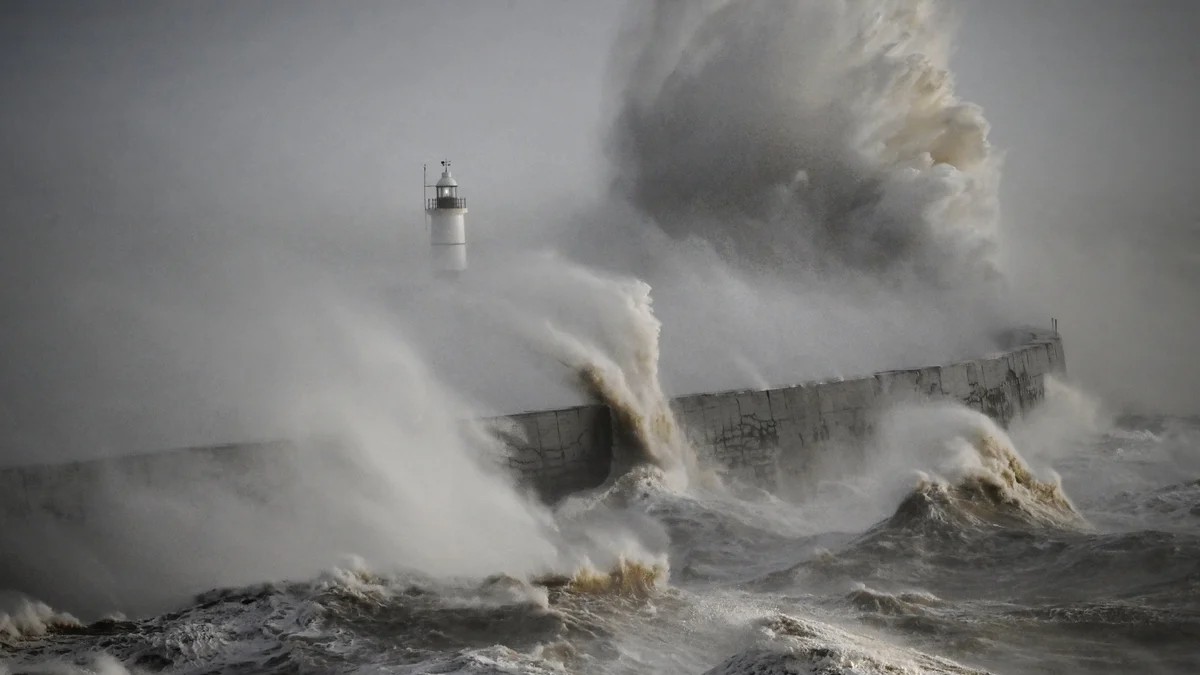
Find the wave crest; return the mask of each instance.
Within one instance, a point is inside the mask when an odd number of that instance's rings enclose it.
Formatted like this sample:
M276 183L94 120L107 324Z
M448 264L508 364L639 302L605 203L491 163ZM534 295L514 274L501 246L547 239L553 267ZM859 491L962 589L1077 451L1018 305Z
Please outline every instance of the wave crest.
M946 525L970 529L986 527L1044 527L1076 529L1085 526L1086 522L1074 507L1057 480L1039 480L1007 441L990 434L982 433L969 443L979 461L955 482L947 482L926 476L902 502L885 526L890 529L924 529Z

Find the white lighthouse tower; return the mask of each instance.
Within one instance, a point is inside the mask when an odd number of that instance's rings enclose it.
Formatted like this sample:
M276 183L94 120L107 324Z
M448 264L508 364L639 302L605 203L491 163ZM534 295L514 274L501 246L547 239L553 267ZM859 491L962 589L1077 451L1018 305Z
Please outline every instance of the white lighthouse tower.
M441 177L434 186L435 192L434 198L426 200L426 212L430 218L430 227L432 266L435 275L455 277L467 268L465 228L466 200L458 195L458 184L451 174L449 161L442 160L443 171Z

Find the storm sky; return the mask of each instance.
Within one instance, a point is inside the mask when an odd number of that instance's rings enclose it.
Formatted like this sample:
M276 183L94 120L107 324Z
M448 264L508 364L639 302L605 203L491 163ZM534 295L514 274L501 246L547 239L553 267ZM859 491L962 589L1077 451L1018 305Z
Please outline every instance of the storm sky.
M220 396L210 352L205 350L215 332L270 330L254 323L266 299L303 303L301 279L335 278L369 286L426 262L418 191L422 164L451 158L471 204L471 250L486 252L490 242L554 243L572 232L557 224L610 198L609 126L620 88L610 69L624 12L619 2L232 2L178 3L7 1L0 6L0 185L0 460L78 454L81 444L114 445L149 406L157 417L186 417L195 396ZM1200 112L1200 7L1191 2L976 0L964 4L953 63L961 96L982 106L1005 162L1001 201L1003 270L1022 320L1060 319L1072 375L1116 405L1172 412L1200 412L1200 364L1190 353L1200 337L1200 144L1192 127ZM140 449L221 437L224 427L174 440L165 432L136 437Z
M981 105L993 127L991 139L1006 155L1001 200L1005 271L1023 307L1057 317L1065 339L1070 373L1113 405L1192 414L1200 413L1200 363L1191 354L1200 338L1200 139L1192 129L1200 114L1200 7L1186 0L1131 3L1118 0L1037 2L1033 0L975 1L967 4L954 62L961 95Z

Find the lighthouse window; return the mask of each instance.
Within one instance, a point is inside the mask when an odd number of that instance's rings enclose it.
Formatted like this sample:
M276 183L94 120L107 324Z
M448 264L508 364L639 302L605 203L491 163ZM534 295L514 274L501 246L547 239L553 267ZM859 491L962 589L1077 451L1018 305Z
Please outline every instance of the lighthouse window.
M448 197L452 196L451 187L438 187L438 197Z

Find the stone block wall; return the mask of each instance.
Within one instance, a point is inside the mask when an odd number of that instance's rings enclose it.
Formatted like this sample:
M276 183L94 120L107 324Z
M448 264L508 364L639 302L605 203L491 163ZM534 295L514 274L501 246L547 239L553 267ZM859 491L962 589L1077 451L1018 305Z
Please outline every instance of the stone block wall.
M506 417L512 424L500 425L502 438L508 447L509 453L503 461L518 477L520 482L533 489L546 499L554 500L573 492L598 485L607 477L613 455L613 419L608 406L591 405L557 410L524 413Z
M793 484L800 484L813 467L835 461L849 466L862 457L863 439L872 432L874 416L883 404L908 399L954 399L1004 424L1043 400L1045 375L1066 371L1060 336L1044 332L1025 330L1011 332L1011 349L984 358L944 365L882 372L854 379L809 383L762 391L734 391L685 395L671 401L678 422L702 461L714 463L731 476L772 488L783 477ZM601 413L603 406L588 407L514 416L526 431L524 440L508 440L512 455L507 462L522 481L550 499L578 490L600 485L608 478L614 438L621 438L620 430L583 434L595 440L588 446L574 441L570 452L561 451L562 436L555 437L552 430L563 428L562 418L575 410L589 410L588 424L613 424L613 417Z
M1003 425L1009 424L1014 417L1035 407L1044 397L1046 375L1066 370L1059 336L1027 330L1012 349L990 357L948 365L889 371L855 379L809 383L765 391L737 391L681 397L673 402L678 419L701 457L714 460L732 475L773 488L781 476L800 484L812 467L832 460L849 466L861 458L862 440L872 432L874 417L883 404L911 399L953 399L987 415Z

